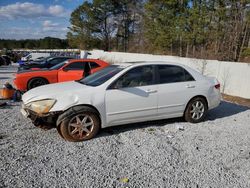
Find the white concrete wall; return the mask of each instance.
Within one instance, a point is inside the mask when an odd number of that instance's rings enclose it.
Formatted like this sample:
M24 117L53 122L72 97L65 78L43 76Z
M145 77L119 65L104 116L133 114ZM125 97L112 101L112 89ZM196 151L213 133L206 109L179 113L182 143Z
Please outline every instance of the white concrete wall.
M139 61L163 61L174 62L184 64L189 66L199 71L204 73L204 75L217 77L216 78L220 81L221 85L221 91L226 94L250 99L250 64L246 63L228 62L213 60L207 60L187 58L183 58L175 56L154 55L150 54L123 53L119 52L106 52L99 50L94 50L89 53L93 54L88 57L91 58L100 58L112 63L124 62Z

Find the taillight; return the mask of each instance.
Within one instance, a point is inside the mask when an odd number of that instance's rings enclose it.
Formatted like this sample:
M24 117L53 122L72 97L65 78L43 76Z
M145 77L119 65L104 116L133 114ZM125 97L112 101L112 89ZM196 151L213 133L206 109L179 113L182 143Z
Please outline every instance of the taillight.
M216 84L214 87L217 89L220 89L220 84Z

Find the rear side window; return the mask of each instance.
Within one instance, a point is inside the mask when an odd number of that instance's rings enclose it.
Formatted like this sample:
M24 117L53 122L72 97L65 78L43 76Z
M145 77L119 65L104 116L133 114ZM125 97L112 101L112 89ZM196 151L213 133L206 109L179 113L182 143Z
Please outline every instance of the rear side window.
M84 70L84 68L85 62L75 62L70 64L63 69L67 70Z
M193 77L187 70L183 69L185 74L185 81L195 81L195 79Z
M189 81L193 81L194 79L186 70L181 67L172 65L160 65L158 66L159 82L160 84L169 83L182 82Z
M95 62L89 62L91 69L94 69L100 67L100 65Z

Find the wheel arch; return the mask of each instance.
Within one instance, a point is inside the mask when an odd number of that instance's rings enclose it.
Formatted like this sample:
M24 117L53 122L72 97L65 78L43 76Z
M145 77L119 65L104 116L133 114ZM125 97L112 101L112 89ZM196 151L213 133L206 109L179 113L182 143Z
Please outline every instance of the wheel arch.
M59 126L63 120L64 120L72 114L72 113L78 111L76 112L81 112L82 109L87 107L88 108L95 112L98 116L100 123L100 125L102 125L102 121L100 113L97 108L92 105L88 104L80 104L82 105L77 105L69 108L66 110L60 115L59 116L56 123L56 126Z
M44 77L33 77L29 79L27 83L27 87L26 85L28 91L28 89L29 85L32 80L37 79L42 79L46 81L48 85L50 83L48 79Z
M188 105L193 99L198 98L203 98L205 101L208 109L209 107L208 101L206 96L202 95L197 95L193 97L187 102L187 103L185 107L184 114L186 112Z

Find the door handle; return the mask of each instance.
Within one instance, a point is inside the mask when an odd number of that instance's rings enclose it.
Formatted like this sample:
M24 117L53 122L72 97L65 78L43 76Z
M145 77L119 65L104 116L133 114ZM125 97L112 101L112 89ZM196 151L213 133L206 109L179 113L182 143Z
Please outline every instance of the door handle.
M156 90L149 89L144 92L148 93L156 93L158 91Z
M186 85L186 88L195 88L195 85Z

